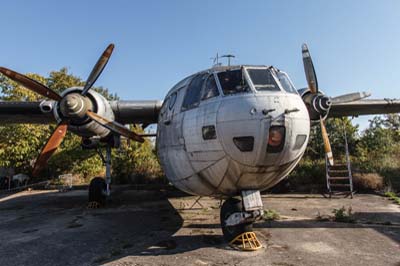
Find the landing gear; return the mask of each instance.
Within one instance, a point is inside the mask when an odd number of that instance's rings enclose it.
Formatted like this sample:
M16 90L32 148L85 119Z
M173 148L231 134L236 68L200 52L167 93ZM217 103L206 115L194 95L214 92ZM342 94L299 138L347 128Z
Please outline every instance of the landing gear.
M89 187L89 199L88 208L97 208L105 205L107 196L111 195L110 194L111 174L111 146L107 144L106 149L106 153L105 158L102 152L98 149L98 153L106 167L106 175L105 179L101 177L96 177L91 180Z
M251 251L257 250L262 247L261 243L257 240L256 236L252 231L254 222L262 218L263 214L263 208L260 191L248 190L246 191L242 191L242 200L235 198L229 198L222 204L220 215L221 226L224 238L233 246L242 250Z
M243 205L241 200L234 198L230 198L224 202L221 208L220 214L220 218L223 235L226 241L230 242L237 236L243 233L247 232L251 232L253 228L253 222L241 223L234 225L228 226L227 221L230 216L236 213L241 214L243 211Z
M105 205L106 199L106 193L105 193L107 188L105 180L101 177L96 177L91 180L89 187L89 203L88 208L97 208L101 206Z

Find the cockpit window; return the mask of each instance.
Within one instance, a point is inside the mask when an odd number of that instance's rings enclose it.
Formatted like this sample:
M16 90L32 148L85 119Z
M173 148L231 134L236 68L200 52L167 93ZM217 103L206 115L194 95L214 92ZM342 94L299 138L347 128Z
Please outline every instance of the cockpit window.
M204 100L218 96L219 94L218 88L213 74L211 74L207 79L202 95L201 100Z
M286 73L282 72L278 72L277 75L280 82L284 90L290 93L298 94L297 93L297 91L291 82L289 78Z
M193 78L188 87L186 91L185 97L183 101L182 108L183 111L189 109L193 108L198 106L200 99L203 84L207 75L203 74L202 74Z
M256 89L260 91L280 91L280 89L274 79L270 70L266 69L247 69L249 75Z
M244 74L241 69L236 69L238 70L230 70L218 73L218 78L224 94L227 95L241 93L250 92L250 88L244 76Z

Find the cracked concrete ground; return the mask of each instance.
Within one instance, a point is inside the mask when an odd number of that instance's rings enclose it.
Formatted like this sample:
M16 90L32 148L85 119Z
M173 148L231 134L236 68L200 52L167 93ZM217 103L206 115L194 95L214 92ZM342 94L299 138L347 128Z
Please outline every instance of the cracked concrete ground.
M219 201L209 198L201 198L200 204L188 209L195 201L196 197L181 196L161 191L140 191L128 190L115 195L106 208L92 210L86 209L87 192L82 190L65 192L49 191L27 191L8 196L0 196L0 265L168 265L334 265L400 265L400 206L392 204L388 199L375 195L355 195L354 199L341 198L327 199L320 195L300 194L263 194L264 208L276 210L280 216L279 220L258 222L254 227L257 234L264 247L258 252L240 252L229 247L223 240L219 222ZM342 223L332 221L332 210L343 207L347 208L351 206L355 219L355 223Z

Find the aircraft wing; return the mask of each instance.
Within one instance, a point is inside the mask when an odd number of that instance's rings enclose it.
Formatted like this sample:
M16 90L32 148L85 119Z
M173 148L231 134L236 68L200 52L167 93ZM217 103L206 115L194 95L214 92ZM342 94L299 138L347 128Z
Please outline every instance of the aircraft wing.
M365 115L384 114L393 113L400 113L400 99L364 99L361 100L343 103L333 103L329 112L328 116L333 118L338 117L352 116Z
M56 122L52 109L55 103L54 101L28 102L4 102L0 102L0 124L26 123L33 124L45 124L56 123ZM161 101L111 101L110 103L112 111L114 112L115 120L122 124L146 123L145 124L157 123L158 116L161 105Z

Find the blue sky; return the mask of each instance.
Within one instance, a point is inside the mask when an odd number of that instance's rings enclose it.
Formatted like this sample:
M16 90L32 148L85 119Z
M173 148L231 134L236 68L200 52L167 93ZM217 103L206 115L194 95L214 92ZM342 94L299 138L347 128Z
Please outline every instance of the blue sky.
M161 1L121 1L117 0L111 1L50 1L39 0L35 1L4 1L1 5L0 19L2 37L0 43L0 65L11 68L22 73L31 72L47 75L51 71L66 66L76 75L86 78L101 52L111 41L117 45L112 58L96 84L106 87L125 99L162 99L170 88L182 78L192 73L211 66L210 58L217 53L233 53L238 57L234 62L240 64L260 64L273 65L287 72L298 89L306 86L301 58L301 43L308 43L315 65L321 90L333 96L355 91L369 90L375 98L395 98L400 96L400 1L215 1ZM357 119L362 126L366 124L366 119Z

